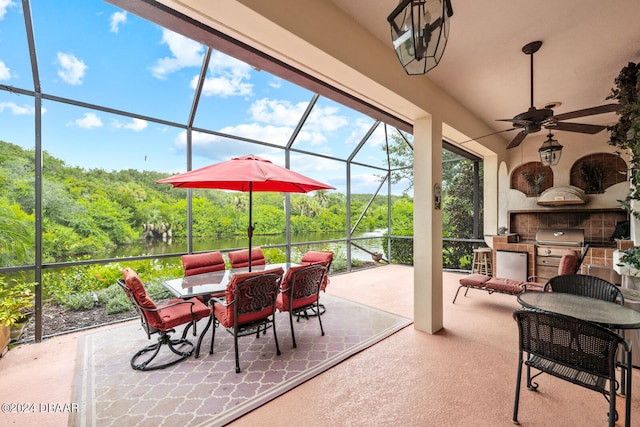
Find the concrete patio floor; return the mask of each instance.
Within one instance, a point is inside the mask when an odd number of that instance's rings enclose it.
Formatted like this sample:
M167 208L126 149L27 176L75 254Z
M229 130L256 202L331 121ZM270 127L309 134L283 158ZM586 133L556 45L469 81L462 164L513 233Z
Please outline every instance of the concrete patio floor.
M513 296L470 290L467 297L459 296L455 305L451 303L460 274L444 273L444 329L435 335L422 333L410 326L233 422L232 426L326 425L375 426L398 425L409 426L448 425L511 426L517 359L517 329L511 313L519 305ZM3 413L0 425L66 426L69 420L64 405L82 411L82 402L70 402L76 359L78 338L84 331L52 338L37 344L25 344L12 349L0 361L0 403L34 404L36 413ZM519 420L523 426L546 426L561 425L606 426L607 402L599 394L548 376L541 376L539 392L521 391ZM328 293L408 317L413 317L413 268L404 266L390 265L332 277ZM632 411L635 426L640 420L640 372L634 368ZM621 426L624 420L624 398L618 398L618 408Z

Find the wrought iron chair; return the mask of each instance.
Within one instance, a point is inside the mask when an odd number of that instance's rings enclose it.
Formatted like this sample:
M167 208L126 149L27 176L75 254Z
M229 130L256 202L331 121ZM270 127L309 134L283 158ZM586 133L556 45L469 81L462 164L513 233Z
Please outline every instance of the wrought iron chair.
M624 298L619 288L611 283L598 277L578 274L566 274L549 279L544 288L544 292L558 292L567 293L595 298L624 305Z
M576 274L580 269L583 260L590 246L587 244L580 255L575 250L568 250L561 258L558 267L557 275ZM523 286L527 291L543 291L546 284L549 278L538 276L530 276Z
M519 355L513 417L512 421L518 425L519 398L523 363L527 366L527 389L535 391L539 385L533 380L543 373L548 374L603 394L609 403L609 426L613 427L618 417L616 409L616 392L618 385L616 380L617 352L618 346L622 346L624 350L630 353L629 343L617 334L609 329L593 323L560 314L530 309L519 309L514 311L513 316L519 326ZM629 358L622 372L626 377L625 395L630 396L631 388L631 363ZM627 397L625 404L625 426L630 427L631 399ZM540 371L532 376L531 368Z
M193 352L193 344L185 338L189 329L193 325L193 334L196 335L196 325L197 321L210 315L211 309L195 297L187 300L179 299L174 299L158 307L148 295L142 282L136 273L131 268L124 268L123 273L124 280L120 278L117 282L122 288L140 317L142 325L149 340L154 333L158 335L157 342L146 347L139 351L130 360L132 369L145 371L165 368L188 358ZM156 364L151 364L164 344L174 353L179 356L164 363ZM175 332L175 327L188 324L184 329L180 339L172 339L170 334ZM152 355L141 362L137 362L139 357L151 351ZM187 348L179 349L183 346Z
M212 336L210 354L213 354L216 328L219 324L234 336L236 373L240 373L238 343L238 337L254 334L259 338L262 327L265 335L267 327L272 327L276 347L277 355L281 354L278 342L275 323L275 306L282 278L284 272L282 268L277 268L258 272L242 273L235 274L230 281L225 292L225 298L212 298L213 306L213 316L217 322L212 329Z
M301 259L300 264L303 265L320 264L325 266L327 270L324 277L320 290L326 293L326 287L329 283L329 272L334 256L333 252L329 251L307 251ZM304 313L306 316L313 315L317 315L318 311L321 315L326 311L326 307L320 303L318 310L314 308Z
M225 263L221 253L217 251L211 252L183 255L181 258L184 270L184 275L187 276L225 270Z
M241 268L249 266L249 249L244 249L230 252L229 251L228 255L232 268ZM255 247L251 249L251 266L266 265L266 260L263 252L260 247Z
M293 321L294 314L298 316L298 321L301 314L312 308L319 313L319 295L321 288L327 269L324 265L316 264L292 267L288 270L283 279L281 289L276 301L276 308L281 312L288 311L290 323L293 344L293 348L297 347L295 336ZM317 316L320 324L321 336L325 335L322 323L321 316Z

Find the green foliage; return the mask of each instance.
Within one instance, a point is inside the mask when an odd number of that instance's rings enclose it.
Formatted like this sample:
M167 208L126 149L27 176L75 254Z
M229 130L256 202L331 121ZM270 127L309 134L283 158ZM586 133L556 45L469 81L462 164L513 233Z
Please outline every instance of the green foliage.
M131 304L129 300L121 290L122 295L119 296L106 302L105 307L106 313L109 315L125 312L131 309Z
M625 199L621 201L622 207L626 209L637 218L640 218L640 213L632 208L632 200L640 200L640 64L630 62L627 66L623 67L614 81L615 86L608 99L617 99L620 107L618 114L618 122L607 129L611 132L609 144L631 152L631 162L630 189Z
M0 324L7 326L11 326L23 319L26 309L33 306L33 296L35 283L26 283L14 280L12 285L7 284L5 278L0 275Z
M88 310L93 308L96 304L97 297L94 297L94 292L86 292L79 294L71 294L67 295L61 305L67 309L75 311L80 310Z
M473 215L474 211L474 166L472 161L468 160L446 162L443 166L443 176L447 176L450 181L443 181L443 237L465 239L474 237ZM445 242L443 249L443 268L460 269L470 266L470 257L472 253L472 244L467 242ZM479 214L482 219L482 205ZM482 236L482 228L477 235ZM446 152L449 157L454 153ZM444 170L448 170L445 175Z
M278 248L266 248L262 250L268 263L273 263L271 264L280 263L286 263L286 253L282 250Z
M401 238L395 237L391 239L391 262L394 263L409 265L413 265L414 260L413 257L413 238ZM397 233L393 233L397 235L401 235L403 234ZM389 259L388 253L386 258ZM386 246L385 249L386 252Z
M8 205L0 199L0 266L7 266L25 264L33 261L34 236L33 217L22 212L18 205Z
M640 246L636 246L623 251L622 250L622 255L619 262L626 264L632 268L640 270Z

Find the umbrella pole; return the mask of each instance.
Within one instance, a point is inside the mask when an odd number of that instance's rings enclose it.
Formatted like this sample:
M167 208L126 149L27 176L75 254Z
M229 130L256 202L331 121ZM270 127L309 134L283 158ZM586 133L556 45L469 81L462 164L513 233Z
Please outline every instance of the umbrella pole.
M252 221L252 180L249 183L249 223L247 233L248 231L249 250L249 254L248 259L249 263L248 267L250 273L252 270L252 237L254 228Z

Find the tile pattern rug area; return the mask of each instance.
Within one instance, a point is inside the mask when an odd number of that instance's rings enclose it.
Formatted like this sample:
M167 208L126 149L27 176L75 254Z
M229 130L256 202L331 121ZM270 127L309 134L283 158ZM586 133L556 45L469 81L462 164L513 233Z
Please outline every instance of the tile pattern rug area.
M276 357L272 329L258 339L253 336L241 337L239 343L241 373L236 374L232 335L220 328L216 331L215 352L209 355L211 328L204 339L199 359L192 357L178 364L162 370L142 372L131 369L129 362L134 353L150 343L140 325L140 321L82 336L78 344L79 351L71 399L87 409L70 417L70 426L149 426L168 425L217 426L226 424L396 332L412 323L410 319L327 294L322 294L321 299L328 311L321 316L326 336L321 336L317 318L294 320L297 348L292 348L288 313L276 313L276 327L282 354ZM206 319L198 323L198 333L204 329ZM190 336L195 344L197 337Z

